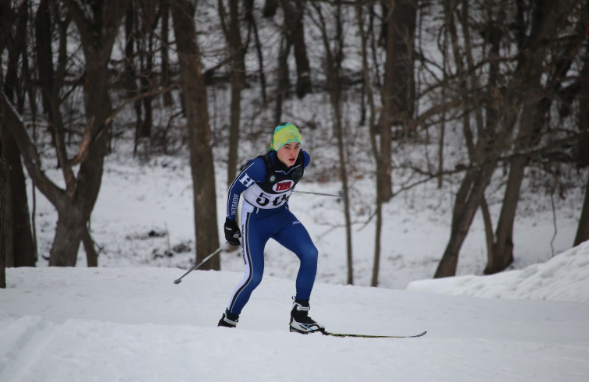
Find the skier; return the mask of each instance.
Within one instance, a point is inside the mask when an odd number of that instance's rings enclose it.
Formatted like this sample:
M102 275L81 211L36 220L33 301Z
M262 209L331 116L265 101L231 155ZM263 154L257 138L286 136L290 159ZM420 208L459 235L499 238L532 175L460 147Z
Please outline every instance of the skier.
M301 262L296 281L296 294L291 312L290 331L306 334L325 330L324 326L316 322L308 315L310 307L309 300L316 276L318 252L306 229L291 212L288 205L288 200L294 188L303 175L305 169L310 162L310 155L301 148L301 136L297 127L289 123L283 123L276 127L267 153L249 161L246 168L238 175L229 188L228 192L226 221L224 225L224 231L227 242L233 245L241 245L238 239L243 231L242 253L245 263L245 275L236 287L226 310L217 326L235 328L242 310L248 301L253 291L262 280L264 264L264 249L268 240L272 238L297 255ZM243 198L241 220L241 232L235 220L240 196L243 192Z

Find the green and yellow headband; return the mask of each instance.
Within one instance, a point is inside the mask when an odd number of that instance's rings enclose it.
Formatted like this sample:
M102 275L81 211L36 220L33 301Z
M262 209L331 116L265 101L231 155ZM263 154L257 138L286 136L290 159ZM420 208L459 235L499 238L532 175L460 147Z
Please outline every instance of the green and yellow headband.
M269 151L277 151L283 146L288 143L297 143L301 144L301 137L300 133L298 129L295 125L288 123L283 123L275 128L272 140L268 148Z

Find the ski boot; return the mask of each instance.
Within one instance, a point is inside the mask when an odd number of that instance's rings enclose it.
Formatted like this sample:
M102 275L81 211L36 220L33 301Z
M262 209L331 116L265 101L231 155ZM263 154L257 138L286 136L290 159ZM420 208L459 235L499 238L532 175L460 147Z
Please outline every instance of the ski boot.
M223 315L218 324L218 327L236 328L239 319L239 315L234 315L236 314L230 313L227 309L226 311Z
M317 332L323 332L325 329L325 327L315 321L310 317L308 315L310 308L308 300L301 300L295 299L291 312L290 327L290 331L299 333L303 334L307 334Z

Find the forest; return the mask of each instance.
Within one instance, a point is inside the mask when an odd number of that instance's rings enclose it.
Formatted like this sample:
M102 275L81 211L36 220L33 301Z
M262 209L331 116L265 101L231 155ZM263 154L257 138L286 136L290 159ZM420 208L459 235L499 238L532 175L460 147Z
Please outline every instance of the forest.
M299 126L318 155L310 179L316 182L336 182L343 193L340 205L347 253L347 284L354 284L352 241L354 225L374 224L372 286L378 286L386 203L426 183L441 189L449 183L454 187L447 245L441 249L434 278L455 276L461 248L477 213L484 219L487 259L483 274L501 273L512 264L517 251L514 224L524 186L555 199L565 199L571 190L584 190L573 247L589 239L589 87L589 0L124 0L4 0L0 7L0 154L0 287L6 288L5 267L35 267L41 255L48 258L49 266L75 267L80 246L84 248L89 266L97 267L100 259L90 223L101 188L105 161L117 150L141 161L161 155L187 155L192 178L195 261L201 261L220 246L217 184L225 179L230 184L253 148L266 148L273 127L287 119ZM58 212L50 253L39 253L33 196L36 189ZM355 182L364 178L372 180L374 193L360 204ZM203 264L202 269L220 270L218 256ZM47 169L59 169L61 180L48 176ZM497 213L490 212L490 192Z

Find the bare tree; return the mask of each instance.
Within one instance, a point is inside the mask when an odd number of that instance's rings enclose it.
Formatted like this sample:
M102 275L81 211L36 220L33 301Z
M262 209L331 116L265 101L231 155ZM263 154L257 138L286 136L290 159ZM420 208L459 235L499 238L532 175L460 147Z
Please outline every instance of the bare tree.
M260 40L257 23L255 19L253 11L254 7L254 0L245 0L245 17L248 22L248 35L253 29L256 50L258 58L259 68L258 74L260 79L260 84L262 99L263 104L266 104L267 100L266 89L266 79L264 67L264 60L262 48L262 44Z
M579 129L582 134L577 147L577 166L585 166L589 165L589 108L583 106L589 104L589 46L585 47L584 65L581 74L581 88L579 118ZM584 202L574 242L574 247L586 241L589 240L589 175L588 177ZM586 31L586 37L589 37L589 27Z
M176 38L177 52L179 58L181 82L184 95L187 125L189 136L189 144L194 194L194 216L196 240L196 262L201 261L218 247L219 243L217 224L217 216L215 182L212 150L210 144L211 136L208 112L207 91L204 83L200 49L198 44L194 20L195 6L194 2L186 0L174 0L172 6L173 26ZM201 269L220 270L220 262L219 257L215 257L203 265Z
M161 26L161 83L163 88L166 88L170 86L170 82L169 75L170 77L169 54L169 25L170 11L169 9L170 5L169 0L160 0ZM171 92L165 92L163 95L164 106L169 107L173 105L173 100Z
M84 54L86 78L84 92L84 97L87 122L85 136L77 156L72 159L68 158L62 132L55 130L57 136L55 140L59 161L66 184L65 190L56 185L43 173L39 156L19 116L11 106L10 101L3 95L0 100L7 114L7 124L21 152L29 174L39 189L55 207L58 213L58 219L54 241L50 254L50 266L72 266L76 264L78 248L98 195L108 142L105 123L110 114L108 64L113 44L128 0L118 1L106 1L102 4L94 4L88 7L73 0L65 0L68 11L79 29ZM73 171L73 166L80 165L77 177Z
M5 160L3 140L3 135L4 127L2 126L4 123L4 110L1 104L0 107L0 289L6 289L6 268L5 223L5 187L6 181ZM3 47L0 45L0 54L2 53Z
M38 59L37 67L38 65L39 78L38 80L41 91L44 113L48 114L51 128L52 115L51 108L51 93L53 86L53 81L54 73L52 61L53 52L52 45L52 28L50 2L49 0L41 0L36 13L35 23L36 51Z
M376 125L375 123L376 111L369 66L368 63L368 53L366 33L365 32L361 5L357 4L355 6L356 18L360 35L362 54L362 66L364 86L368 101L370 114L369 121L370 141L375 162L376 174L380 174L380 169L382 165L382 160L376 138ZM371 284L374 287L378 286L378 279L380 264L381 244L382 222L382 207L383 201L381 196L382 188L380 184L382 177L376 176L376 190L375 207L376 209L374 263Z
M341 80L342 62L344 58L343 52L344 46L344 39L341 4L336 5L333 9L333 16L335 24L335 36L328 36L327 23L323 15L322 6L313 2L313 6L316 12L317 20L313 19L315 23L320 30L325 52L325 70L327 78L327 86L329 90L330 101L333 112L334 126L334 131L338 144L338 150L340 174L343 189L344 213L346 228L347 260L347 283L353 285L353 266L352 239L349 192L347 169L347 161L344 137L342 115L342 100L343 92Z
M159 20L159 15L157 6L160 0L141 0L137 2L140 6L140 38L138 42L140 47L139 54L140 70L141 68L140 76L141 92L144 96L142 98L144 114L143 123L139 132L139 139L144 141L150 144L153 125L153 109L152 104L153 96L146 94L151 91L156 81L154 73L154 32Z
M274 124L277 125L281 123L283 103L288 95L290 86L289 75L288 58L292 43L287 33L283 30L278 57L278 66L276 84L276 100L274 114Z
M310 74L311 70L306 48L304 26L303 22L305 9L305 2L298 1L294 3L288 0L280 0L281 7L283 8L286 29L290 40L293 46L295 60L297 71L297 80L296 91L297 97L301 99L311 91L311 79Z
M275 125L281 124L282 108L285 100L289 95L290 87L288 58L291 50L294 46L294 53L297 72L297 78L296 93L299 98L302 98L311 91L310 65L308 57L304 34L304 26L305 2L295 2L288 0L270 0L265 3L264 12L264 17L273 17L276 12L279 3L284 13L284 24L282 28L282 36L278 58L278 68L276 88L276 100L274 114L274 121Z
M232 58L231 74L232 78L231 91L230 121L228 167L227 184L230 185L237 175L238 149L239 141L241 110L241 93L244 86L245 76L245 47L242 41L240 28L239 9L239 1L235 0L229 0L230 19L228 32L226 37L229 48L229 52ZM223 3L219 0L219 7L223 10ZM224 12L220 10L220 17L223 17Z
M380 140L380 149L382 160L379 175L381 179L379 183L381 188L380 193L384 203L392 198L392 140L393 136L391 130L393 126L405 126L409 124L409 120L413 117L414 89L414 45L417 11L416 0L399 0L386 2L388 14L384 16L387 22L386 27L386 58L383 91L382 97L383 101L382 111L379 122Z
M139 88L137 82L137 71L135 67L135 46L138 39L137 14L134 1L129 1L125 14L125 48L124 71L122 77L122 83L130 99L134 97L139 93ZM143 125L142 110L142 105L141 100L134 101L135 121L135 136L133 154L137 154L141 130Z
M459 252L477 210L483 202L484 192L503 153L508 151L514 141L511 137L515 129L519 126L519 140L528 139L533 128L535 111L541 100L540 78L544 69L543 65L551 37L553 42L563 24L563 15L571 4L564 7L551 1L539 2L531 7L532 13L529 18L531 25L519 25L517 30L530 32L519 40L515 69L504 72L502 82L506 84L500 91L497 87L498 63L496 39L487 39L483 44L491 44L491 49L486 50L489 57L482 57L481 61L489 65L487 99L481 93L480 76L477 76L472 37L469 25L469 2L465 1L446 0L444 4L447 26L452 42L452 47L464 112L463 127L471 164L464 177L455 199L450 240L434 277L454 276ZM523 162L514 167L513 185L507 185L506 196L509 200L502 205L508 214L515 213L521 181L519 177L527 162L526 157L514 156L514 160ZM511 251L497 251L503 255L503 261L496 262L502 270L509 264ZM455 22L455 12L459 15L464 39L459 39ZM513 231L509 224L507 228L499 230L495 240L505 245L510 243L499 238L500 233ZM471 113L474 113L476 136L471 129ZM531 146L520 146L516 138L514 147L525 149ZM516 8L523 12L523 3L517 1ZM497 111L498 104L503 106L501 116ZM501 20L500 11L494 13L497 20ZM497 21L489 23L490 28L501 23ZM487 104L487 112L483 116L482 109ZM509 223L510 218L505 215L503 222ZM494 243L493 252L497 249ZM460 12L456 11L460 5Z
M6 240L5 235L5 191L6 177L5 152L3 142L4 131L8 131L4 128L5 115L3 106L0 102L0 289L6 289L6 248L5 244ZM6 47L7 33L10 29L11 20L10 15L10 5L7 1L0 3L0 57ZM3 77L1 67L0 68L0 82Z
M548 82L543 86L541 77L546 75L543 63L548 52L547 48L538 48L529 59L533 62L529 71L527 82L523 86L526 94L519 123L519 130L514 145L514 152L528 152L537 146L540 141L543 128L546 124L546 115L551 109L552 100L560 87L582 43L582 31L585 23L580 20L579 25L574 36L550 65L556 68L553 73L548 73ZM524 176L524 172L531 159L529 155L514 156L510 161L510 170L494 241L493 252L485 269L484 274L491 274L499 272L507 268L513 261L513 228L520 191ZM563 25L562 20L568 16L575 5L576 1L560 2L557 9L546 6L542 8L539 6L534 14L535 18L541 18L537 25L541 22L553 26L552 30L545 32L558 35ZM550 16L539 16L549 11Z

